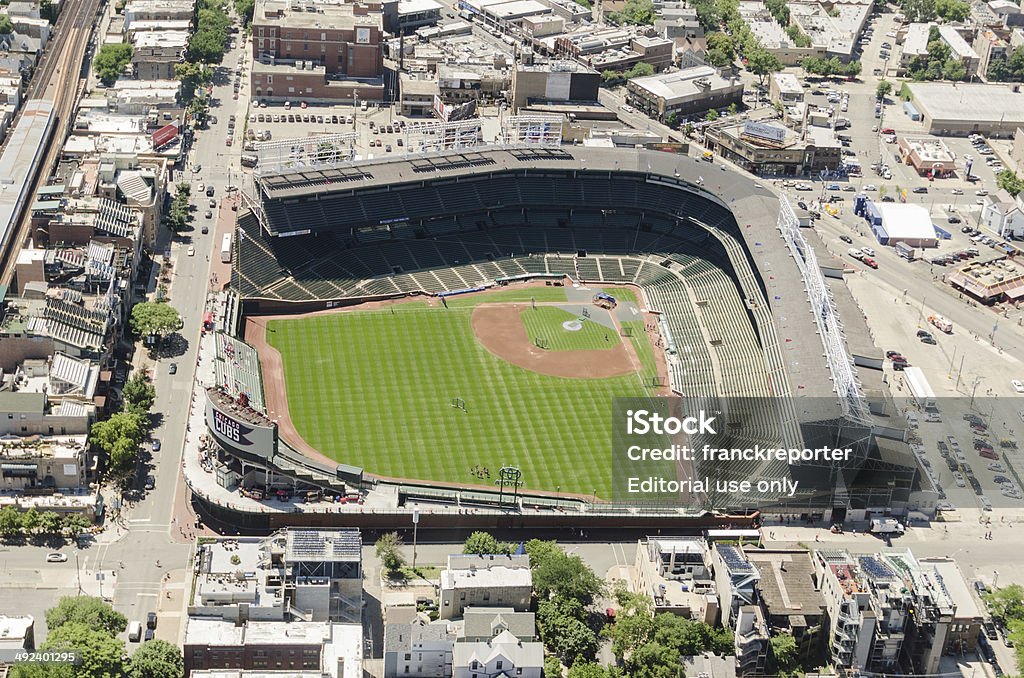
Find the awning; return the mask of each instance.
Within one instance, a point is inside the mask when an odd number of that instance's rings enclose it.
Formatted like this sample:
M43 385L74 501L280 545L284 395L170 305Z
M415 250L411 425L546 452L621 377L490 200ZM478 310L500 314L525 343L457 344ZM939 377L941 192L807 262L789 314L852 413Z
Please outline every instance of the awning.
M1008 298L1015 299L1024 296L1024 284L1006 291L1005 294Z
M0 472L5 477L32 477L36 475L37 468L37 464L33 463L4 463L0 465Z

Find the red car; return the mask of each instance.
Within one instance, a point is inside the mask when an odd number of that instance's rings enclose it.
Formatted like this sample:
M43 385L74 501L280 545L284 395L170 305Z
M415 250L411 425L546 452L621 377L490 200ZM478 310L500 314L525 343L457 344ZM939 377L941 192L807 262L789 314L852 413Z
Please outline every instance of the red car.
M978 451L978 452L981 457L992 460L998 460L1000 456L990 448L986 448Z
M895 134L895 130L893 128L889 127L890 128L884 128L879 132L884 135L891 134Z
M877 269L878 265L876 261L869 257L865 257L861 260L865 265L873 269Z

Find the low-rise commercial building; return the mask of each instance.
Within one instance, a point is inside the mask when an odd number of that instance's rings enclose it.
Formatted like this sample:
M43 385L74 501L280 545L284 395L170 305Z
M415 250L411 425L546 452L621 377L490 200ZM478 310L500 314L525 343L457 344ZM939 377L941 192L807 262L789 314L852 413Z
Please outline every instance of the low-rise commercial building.
M584 103L592 103L598 101L598 92L601 82L601 75L596 71L573 61L558 61L544 64L517 66L512 72L512 110L518 110L532 104L577 102Z
M935 135L964 136L974 133L997 137L1012 137L1018 127L1024 126L1024 93L1015 90L1012 85L1000 84L922 82L906 83L912 95L913 103L922 116L922 123L926 133Z
M678 118L697 116L711 109L725 108L734 103L742 104L743 84L738 78L726 79L719 75L716 69L709 67L695 67L679 71L631 79L627 84L627 98L629 103L653 118L666 122L674 115Z
M782 72L771 74L769 81L769 94L771 102L787 106L803 102L805 98L804 89L796 76L790 73Z
M435 25L442 17L442 5L434 0L388 0L383 3L383 29L393 35L410 35L418 28Z
M776 124L747 121L743 122L729 122L713 126L706 131L706 144L715 153L739 165L752 173L763 175L798 176L837 171L842 165L841 145L831 128L808 126L803 134Z
M929 211L921 205L905 203L885 202L875 202L859 196L854 210L866 219L875 237L881 245L894 246L901 242L913 248L929 248L938 246L938 239Z
M402 72L399 76L400 102L401 114L407 116L430 116L433 109L435 97L439 96L440 92L437 80L424 77L418 77Z
M1002 258L995 260L973 262L955 270L947 276L947 282L956 289L982 302L991 303L1002 301L1017 302L1024 296L1024 267L1013 259Z
M904 163L913 167L920 176L932 176L938 178L946 178L954 175L956 171L954 156L943 141L933 137L905 136L898 139L899 154Z

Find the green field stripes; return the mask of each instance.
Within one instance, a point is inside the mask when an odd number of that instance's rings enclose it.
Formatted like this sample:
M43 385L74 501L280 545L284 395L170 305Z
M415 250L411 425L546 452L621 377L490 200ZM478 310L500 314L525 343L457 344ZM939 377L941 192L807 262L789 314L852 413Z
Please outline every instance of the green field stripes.
M643 321L627 321L621 323L622 328L632 328L632 335L630 339L639 357L642 367L640 374L642 382L646 385L651 385L657 373L657 369L652 345L649 338L645 332L645 325Z
M476 306L481 303L506 303L525 302L529 303L531 299L537 302L567 302L567 294L564 287L546 287L540 287L501 289L485 294L473 294L462 296L450 297L446 300L449 308Z
M503 463L521 467L527 488L608 495L610 487L611 400L616 396L641 396L648 393L635 374L606 379L565 379L541 375L513 366L487 352L472 335L469 309L348 312L293 320L274 320L268 324L268 342L282 353L290 413L299 432L308 443L339 462L361 466L369 472L398 477L466 483L477 480L469 472L474 465L489 467L493 478ZM466 412L451 406L452 398L464 398Z
M615 330L586 318L582 318L582 328L577 331L571 331L564 328L563 323L580 319L577 315L555 307L542 306L522 309L520 315L531 343L537 344L538 340L543 340L542 348L553 351L599 350L609 349L619 344L619 338ZM604 313L604 310L596 309L592 313Z
M603 291L616 299L619 303L629 302L638 303L637 296L633 289L624 287L609 287L602 290Z

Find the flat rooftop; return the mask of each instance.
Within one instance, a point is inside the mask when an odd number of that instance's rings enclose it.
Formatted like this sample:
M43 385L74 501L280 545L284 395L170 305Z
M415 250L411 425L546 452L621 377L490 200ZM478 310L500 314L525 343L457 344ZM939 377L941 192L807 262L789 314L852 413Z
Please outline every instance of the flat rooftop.
M738 81L734 83L720 76L717 70L711 67L699 66L668 73L654 75L631 79L630 84L643 89L671 104L674 101L691 97L705 97L711 92L736 86L742 88L742 84ZM707 80L711 86L707 89L698 86L697 80Z
M815 616L823 614L825 607L824 596L815 587L815 567L810 553L805 550L778 550L744 549L747 559L756 566L761 575L758 586L770 615L806 615Z
M1004 288L1008 293L1024 285L1024 266L1013 260L1004 258L985 262L978 261L968 264L958 269L950 276L950 280L972 291L976 288L987 291L997 288Z
M286 559L290 562L312 561L327 562L361 562L361 541L360 530L352 529L289 529L286 534Z
M1013 91L1012 85L1003 84L924 82L908 82L915 106L923 114L934 121L951 121L963 123L977 122L983 124L990 123L1024 124L1024 93Z
M953 155L944 142L937 138L933 137L905 137L901 140L924 161L948 163L954 161Z

